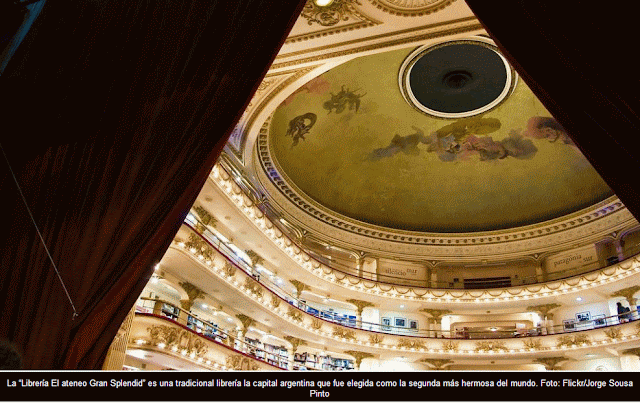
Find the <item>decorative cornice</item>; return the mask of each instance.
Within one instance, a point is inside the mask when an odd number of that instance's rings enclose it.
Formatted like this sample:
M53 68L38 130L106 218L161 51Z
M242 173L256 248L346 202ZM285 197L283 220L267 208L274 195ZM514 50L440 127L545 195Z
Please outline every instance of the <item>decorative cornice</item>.
M616 325L621 331L621 336L615 340L607 337L603 329L591 329L576 335L554 334L535 338L540 341L540 345L523 345L523 341L518 337L496 340L484 340L492 343L493 347L477 349L485 346L477 345L477 340L443 340L438 338L421 336L409 337L398 334L385 334L383 339L377 332L335 325L328 331L320 327L314 326L314 322L327 323L314 316L287 305L287 309L275 308L262 297L243 288L241 279L226 277L221 269L214 266L209 271L219 277L221 281L236 289L259 306L269 309L273 314L293 325L303 332L308 332L314 339L322 338L353 346L365 346L383 352L405 351L412 354L429 353L446 357L499 356L529 356L540 352L549 353L566 350L600 348L609 346L613 348L619 344L626 345L631 342L637 343L640 338L636 324L627 323ZM194 261L204 265L202 261L182 247L182 251ZM504 350L500 347L503 342Z
M295 221L300 221L305 229L319 233L328 234L332 228L338 238L343 240L348 233L353 234L351 240L365 244L369 240L412 246L416 254L430 254L436 256L474 256L503 255L506 250L523 253L533 253L541 250L541 245L561 245L574 240L579 241L585 239L585 229L590 227L600 229L604 225L611 226L627 221L635 220L617 197L613 196L593 206L568 215L541 223L505 230L471 233L444 234L395 230L357 221L327 209L311 199L295 186L283 171L273 156L268 134L269 128L263 127L258 136L256 150L262 169L258 171L258 179L264 178L279 191L267 192L279 209L295 217ZM385 249L377 247L378 254Z
M608 283L620 281L640 272L640 256L594 271L569 278L542 283L498 289L482 290L431 289L387 284L365 279L337 271L316 261L303 251L292 246L292 242L247 198L240 197L241 189L233 183L232 178L217 164L211 173L211 179L229 198L249 220L253 222L276 246L298 263L300 267L320 278L346 288L370 295L404 300L408 299L427 302L466 303L471 302L480 303L524 301L557 296L575 292L582 292L586 289L598 287Z
M377 8L394 15L405 16L411 16L411 17L427 15L443 9L455 1L456 0L369 0L373 5L377 6Z

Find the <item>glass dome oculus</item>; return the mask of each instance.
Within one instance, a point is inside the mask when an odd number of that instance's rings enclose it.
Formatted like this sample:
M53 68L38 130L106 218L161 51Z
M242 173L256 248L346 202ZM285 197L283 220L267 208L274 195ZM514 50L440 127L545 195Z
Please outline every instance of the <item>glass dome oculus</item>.
M492 42L484 37L446 42L420 47L406 58L400 70L399 83L403 96L407 102L422 112L432 116L444 118L460 118L473 116L490 110L507 98L515 86L517 77L514 71Z

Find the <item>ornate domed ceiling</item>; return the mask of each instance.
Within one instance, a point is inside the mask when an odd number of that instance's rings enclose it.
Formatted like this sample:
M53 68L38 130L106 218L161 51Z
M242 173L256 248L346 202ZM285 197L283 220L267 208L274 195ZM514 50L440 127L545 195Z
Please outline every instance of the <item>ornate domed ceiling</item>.
M269 150L281 177L294 189L324 208L357 221L400 230L446 233L489 231L528 225L560 217L600 202L613 194L560 126L521 80L507 67L505 72L499 72L500 61L489 55L478 53L476 63L457 65L455 52L435 55L448 61L441 66L424 67L423 50L411 48L391 51L358 58L338 66L311 80L288 97L274 112L268 136ZM429 94L412 97L406 94L424 90L424 71L438 77L431 81L442 85L448 107L455 115L432 113L434 102ZM492 99L479 99L473 88L491 87L491 79L501 86ZM474 109L468 114L457 103L466 98ZM482 72L486 63L499 73L493 75ZM415 103L424 99L432 103L425 109Z

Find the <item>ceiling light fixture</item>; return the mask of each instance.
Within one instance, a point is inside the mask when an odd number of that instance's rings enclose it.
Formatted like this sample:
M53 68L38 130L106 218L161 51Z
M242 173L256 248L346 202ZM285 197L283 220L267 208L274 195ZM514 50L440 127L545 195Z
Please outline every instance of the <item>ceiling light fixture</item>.
M334 1L332 0L314 0L314 2L317 6L324 7L328 6Z
M577 297L576 300L577 301L579 302L583 300L582 297Z

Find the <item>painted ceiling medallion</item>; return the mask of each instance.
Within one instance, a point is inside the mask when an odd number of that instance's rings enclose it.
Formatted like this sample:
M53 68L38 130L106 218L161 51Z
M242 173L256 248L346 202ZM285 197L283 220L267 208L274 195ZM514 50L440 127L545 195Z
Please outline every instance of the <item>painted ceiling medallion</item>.
M477 37L472 39L450 41L421 47L407 57L401 67L399 75L399 84L403 96L410 105L424 113L439 118L466 118L487 112L503 102L514 90L518 76L505 59L498 51L496 46L488 39Z
M429 14L445 8L456 0L370 0L372 4L376 5L380 9L391 14L406 16L419 16Z
M312 0L308 0L301 13L301 16L308 20L309 25L316 23L323 26L332 26L337 24L341 21L345 21L349 19L349 14L356 13L358 12L354 9L354 4L361 5L361 3L357 0L334 0L325 6L318 5Z

